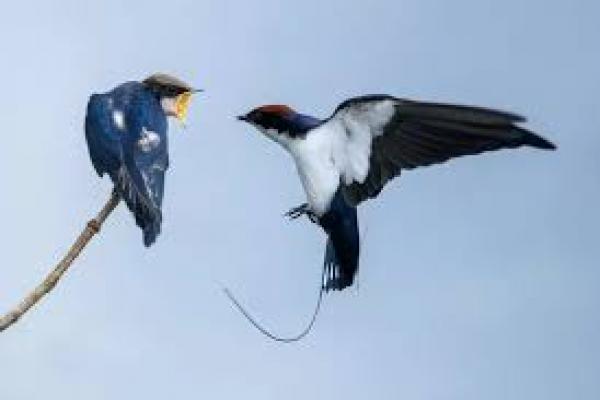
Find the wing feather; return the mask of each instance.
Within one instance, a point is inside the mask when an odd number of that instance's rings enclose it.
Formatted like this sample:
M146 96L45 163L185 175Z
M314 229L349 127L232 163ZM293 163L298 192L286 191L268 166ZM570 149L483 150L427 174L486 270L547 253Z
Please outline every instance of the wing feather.
M517 124L525 121L524 117L511 113L487 108L435 103L429 103L400 99L385 95L373 95L350 99L341 104L326 122L333 121L346 130L348 147L352 146L345 159L346 164L341 166L343 178L342 188L347 199L354 205L378 195L387 182L399 175L402 171L444 162L452 158L507 148L527 146L543 149L555 149L554 144ZM369 157L368 171L361 170L351 156L356 156L357 147ZM365 141L365 132L369 133L370 141Z
M160 109L158 103L153 102L151 98L142 97L136 102L128 112L130 120L131 140L127 140L125 146L125 165L134 188L131 204L129 207L135 216L137 225L142 229L144 236L144 245L150 246L161 232L162 216L162 203L163 199L165 174L168 166L167 131L166 118ZM144 145L139 144L144 141Z
M119 133L111 120L109 100L106 95L99 95L95 94L90 97L88 104L85 122L85 135L91 160L95 170L99 176L118 170L122 162L122 152Z

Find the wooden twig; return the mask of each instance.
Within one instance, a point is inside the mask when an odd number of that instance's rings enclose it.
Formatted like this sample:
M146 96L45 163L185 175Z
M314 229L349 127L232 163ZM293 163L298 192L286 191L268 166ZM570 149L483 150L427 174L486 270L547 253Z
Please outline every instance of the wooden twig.
M0 318L0 333L17 321L33 306L44 296L52 290L77 257L90 241L94 235L98 233L103 223L120 202L120 197L114 190L110 198L96 217L88 222L85 228L63 258L57 265L35 289L31 292L12 310L8 312Z

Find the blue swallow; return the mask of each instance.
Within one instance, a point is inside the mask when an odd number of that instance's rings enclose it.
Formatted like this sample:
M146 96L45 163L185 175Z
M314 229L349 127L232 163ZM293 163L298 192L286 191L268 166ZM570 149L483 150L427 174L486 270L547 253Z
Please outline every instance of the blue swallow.
M162 214L161 210L163 199L165 174L169 165L168 142L167 133L169 116L184 122L192 93L199 91L180 80L165 74L155 74L140 82L135 81L123 83L109 92L102 94L93 94L89 100L85 122L85 134L93 167L99 176L109 175L114 184L116 193L123 199L135 218L136 224L142 229L144 245L148 247L154 243L161 230Z

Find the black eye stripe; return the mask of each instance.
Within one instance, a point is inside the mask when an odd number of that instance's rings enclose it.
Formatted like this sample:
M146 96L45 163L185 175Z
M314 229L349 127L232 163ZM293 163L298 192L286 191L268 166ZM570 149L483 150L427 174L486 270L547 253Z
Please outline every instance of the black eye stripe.
M297 138L304 137L308 131L308 128L295 123L288 118L278 114L266 113L259 111L254 111L249 116L253 122L265 129L274 129L280 134L285 133L292 138Z
M187 90L186 88L170 85L152 84L148 84L149 88L160 96L165 97L176 97L186 92Z
M278 131L285 131L288 127L288 123L281 116L272 114L268 114L260 112L256 112L253 116L253 120L262 127L266 129L274 129Z

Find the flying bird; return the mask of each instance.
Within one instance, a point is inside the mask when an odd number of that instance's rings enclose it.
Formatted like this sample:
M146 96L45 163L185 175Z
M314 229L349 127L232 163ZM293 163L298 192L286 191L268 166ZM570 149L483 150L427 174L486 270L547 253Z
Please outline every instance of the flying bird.
M292 220L305 215L324 230L327 236L321 284L316 307L309 323L303 331L294 337L280 337L273 334L259 324L225 287L225 292L236 307L261 333L276 341L289 343L300 340L310 332L319 311L324 292L345 289L353 284L359 267L360 243L357 206L369 199L377 197L386 184L406 170L444 162L452 158L508 148L527 146L547 150L555 150L554 144L521 126L526 119L516 114L486 108L417 101L385 95L367 95L346 100L338 106L330 117L322 119L299 113L285 105L265 105L237 118L252 125L270 139L282 146L291 155L308 201L284 214Z
M184 122L192 93L198 91L177 78L164 74L155 74L140 82L133 81L121 84L108 93L92 95L88 103L85 125L85 134L93 167L100 177L107 173L114 183L116 193L123 199L134 216L137 225L142 229L144 246L149 246L154 243L161 230L162 215L161 208L163 200L165 173L169 165L167 132L168 126L167 117L173 117Z
M444 162L452 158L508 148L527 146L547 150L555 150L554 144L519 125L526 119L516 114L486 108L416 101L385 95L370 95L348 99L340 104L329 118L323 120L297 112L285 105L270 105L259 107L237 118L252 125L270 139L282 146L292 157L308 201L285 214L292 219L305 215L322 227L328 237L325 249L323 291L342 290L352 285L359 267L360 242L357 206L367 200L377 197L386 184L406 170Z

